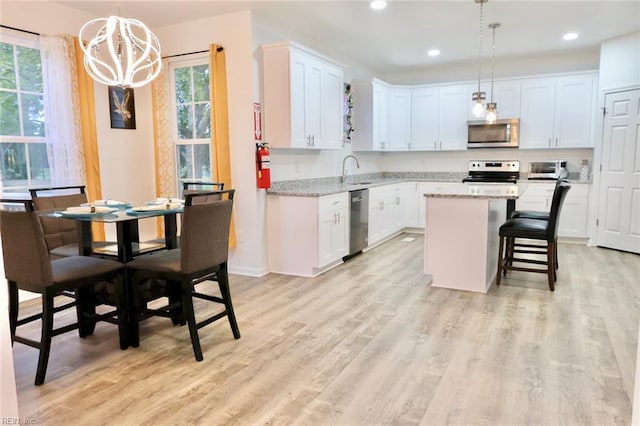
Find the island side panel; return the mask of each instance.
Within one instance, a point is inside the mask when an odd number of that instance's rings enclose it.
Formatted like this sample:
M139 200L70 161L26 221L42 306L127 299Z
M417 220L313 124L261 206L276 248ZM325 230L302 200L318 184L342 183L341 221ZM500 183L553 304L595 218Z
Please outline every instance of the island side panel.
M504 219L506 201L470 198L428 197L426 201L425 256L425 273L432 275L432 286L486 293L491 285L495 276L498 243L497 232L500 220Z

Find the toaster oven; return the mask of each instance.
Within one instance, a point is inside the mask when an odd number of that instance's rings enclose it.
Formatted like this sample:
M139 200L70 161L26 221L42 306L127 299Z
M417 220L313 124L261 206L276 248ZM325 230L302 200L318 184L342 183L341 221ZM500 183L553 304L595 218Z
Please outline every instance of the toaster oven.
M561 178L568 178L568 172L566 167L567 163L565 160L548 160L546 161L534 161L529 163L528 168L528 179L538 179L555 180Z

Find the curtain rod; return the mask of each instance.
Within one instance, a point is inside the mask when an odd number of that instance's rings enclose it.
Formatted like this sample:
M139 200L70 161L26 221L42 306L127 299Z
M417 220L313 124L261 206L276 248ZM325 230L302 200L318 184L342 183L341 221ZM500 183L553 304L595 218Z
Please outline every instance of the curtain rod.
M164 59L170 58L183 56L195 54L204 53L209 52L209 50L199 50L201 51L196 51L192 52L184 53L177 54L165 56L161 57ZM219 46L216 50L219 52L223 50L223 47Z
M18 28L0 24L0 27L9 29L17 31L34 35L39 36L42 34L35 32Z

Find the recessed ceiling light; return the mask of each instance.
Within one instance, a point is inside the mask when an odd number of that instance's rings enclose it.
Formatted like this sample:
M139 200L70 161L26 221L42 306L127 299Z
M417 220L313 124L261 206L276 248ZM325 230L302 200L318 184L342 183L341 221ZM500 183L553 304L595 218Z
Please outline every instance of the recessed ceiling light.
M427 54L428 56L433 57L440 55L440 51L437 49L432 49L427 52Z
M571 32L563 35L563 39L568 41L577 39L578 38L578 34L573 32Z
M378 10L380 10L386 8L387 4L387 1L385 0L374 0L370 2L370 5L371 9Z

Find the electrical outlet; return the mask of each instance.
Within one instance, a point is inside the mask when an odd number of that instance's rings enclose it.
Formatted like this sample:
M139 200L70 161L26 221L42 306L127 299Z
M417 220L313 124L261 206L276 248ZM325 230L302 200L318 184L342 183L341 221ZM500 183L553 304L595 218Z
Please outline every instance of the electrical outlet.
M297 160L294 164L294 169L295 173L299 174L300 172L300 164Z

